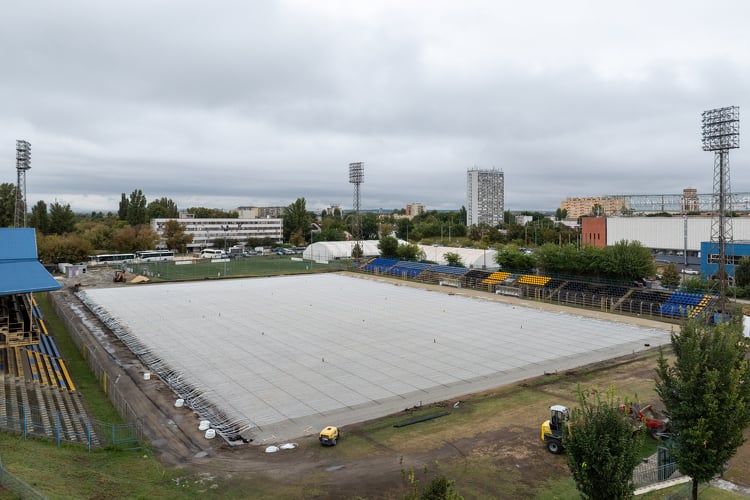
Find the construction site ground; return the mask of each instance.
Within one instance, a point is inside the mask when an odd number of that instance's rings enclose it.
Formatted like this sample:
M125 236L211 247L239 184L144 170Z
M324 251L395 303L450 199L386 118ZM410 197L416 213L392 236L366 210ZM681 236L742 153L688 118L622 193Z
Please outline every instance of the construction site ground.
M564 456L549 454L539 439L539 425L546 418L550 404L576 405L577 386L605 388L612 386L621 394L638 397L642 402L655 402L654 381L655 351L620 358L584 368L523 381L480 394L468 395L460 401L448 401L431 406L450 412L448 416L394 431L392 423L405 419L416 409L406 409L391 418L344 426L340 443L334 447L320 447L317 442L317 429L294 440L295 449L267 453L265 445L237 443L231 444L219 439L208 440L198 428L200 418L186 407L175 408L175 394L157 377L144 382L143 372L148 371L135 356L91 316L82 330L98 331L87 341L101 346L109 359L108 377L118 379L118 386L141 419L145 434L156 457L167 468L183 468L186 475L205 474L216 486L213 493L220 497L222 491L243 492L241 496L249 498L401 498L410 488L408 472L414 470L416 478L425 481L439 473L455 480L457 489L467 498L534 497L568 474ZM145 286L113 282L110 270L90 270L85 275L65 280L63 289L50 294L63 310L83 307L73 293L75 289L109 286ZM725 478L742 487L750 487L750 445L745 444L733 460ZM596 311L576 310L576 314L589 315L610 321L631 322L642 326L664 328L664 324L643 318L618 316ZM484 294L485 298L513 303L520 299ZM569 310L559 306L539 303L539 307L552 311ZM413 284L419 287L451 292L436 286ZM554 349L553 341L539 348ZM462 293L482 293L462 289Z

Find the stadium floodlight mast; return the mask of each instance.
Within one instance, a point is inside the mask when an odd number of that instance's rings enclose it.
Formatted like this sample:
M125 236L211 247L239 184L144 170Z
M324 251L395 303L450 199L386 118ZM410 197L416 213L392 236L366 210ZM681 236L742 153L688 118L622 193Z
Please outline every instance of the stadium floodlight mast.
M353 162L349 164L349 182L354 185L353 206L355 214L354 234L355 244L359 246L360 252L364 251L360 214L360 187L364 180L364 162ZM358 261L360 257L356 255L355 260Z
M703 151L714 151L714 182L712 212L711 237L708 255L708 263L717 263L717 271L712 281L718 288L718 301L716 308L720 320L728 312L726 292L728 277L726 271L726 246L733 241L731 215L732 209L728 154L730 149L739 148L739 106L730 106L704 111L702 115L702 139Z
M26 227L26 171L30 169L31 148L30 143L24 140L16 140L16 151L17 161L16 165L17 171L17 181L15 207L14 220L14 227L19 228Z

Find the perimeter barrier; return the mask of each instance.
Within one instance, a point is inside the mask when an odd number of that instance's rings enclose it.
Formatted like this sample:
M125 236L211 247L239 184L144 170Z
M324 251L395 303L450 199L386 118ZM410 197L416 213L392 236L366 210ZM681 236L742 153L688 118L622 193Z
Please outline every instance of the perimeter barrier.
M38 492L26 483L5 468L0 457L0 484L5 489L23 499L46 499L47 497Z
M92 430L96 436L102 437L107 446L115 444L138 448L140 443L145 442L143 423L141 419L118 386L122 373L113 374L107 362L109 355L98 343L85 338L86 334L90 339L94 338L92 333L86 325L70 310L62 306L57 299L57 294L68 292L49 292L50 302L56 313L63 322L70 336L84 360L87 362L92 372L99 381L102 388L118 413L128 424L110 424L91 419Z

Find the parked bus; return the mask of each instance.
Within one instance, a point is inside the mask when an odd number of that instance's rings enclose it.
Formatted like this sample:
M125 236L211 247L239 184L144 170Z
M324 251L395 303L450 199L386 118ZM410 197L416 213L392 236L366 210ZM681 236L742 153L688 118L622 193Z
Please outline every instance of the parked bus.
M174 260L175 254L174 250L149 250L145 251L140 251L136 252L136 256L141 262L162 261L169 261Z
M92 263L100 263L104 264L109 263L127 263L135 261L136 255L132 253L125 254L106 254L94 255L90 257Z

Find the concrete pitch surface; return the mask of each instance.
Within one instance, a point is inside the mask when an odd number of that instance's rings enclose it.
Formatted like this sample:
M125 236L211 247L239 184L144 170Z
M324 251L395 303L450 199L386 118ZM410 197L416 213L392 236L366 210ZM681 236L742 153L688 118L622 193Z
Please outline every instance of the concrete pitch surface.
M210 399L227 414L252 425L255 442L279 442L315 432L326 425L343 425L378 417L421 404L455 398L549 372L571 368L643 350L645 344L661 345L669 342L669 330L649 328L539 309L463 296L460 290L450 294L333 274L314 275L90 289L85 292L161 358L208 394Z

